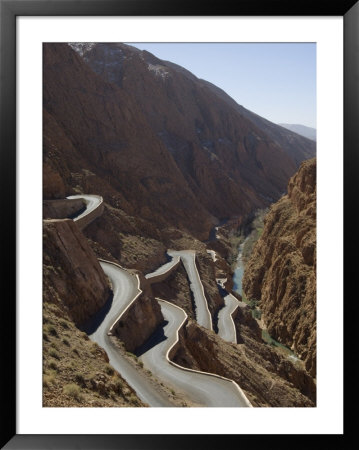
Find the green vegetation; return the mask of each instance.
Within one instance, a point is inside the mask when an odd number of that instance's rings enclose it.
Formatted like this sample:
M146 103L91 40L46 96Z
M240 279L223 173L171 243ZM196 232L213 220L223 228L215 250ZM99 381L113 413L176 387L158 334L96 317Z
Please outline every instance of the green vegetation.
M71 383L64 386L63 389L64 394L74 398L77 400L80 400L81 398L81 389L78 385L74 383Z
M238 235L238 231L232 230L230 230L228 238L231 248L231 250L229 260L229 264L231 265L232 269L233 270L234 270L236 265L238 254L238 250L240 246L243 242L245 238L244 234L240 233Z
M253 318L256 319L260 320L262 315L261 311L258 307L259 301L255 299L247 299L244 292L242 292L242 301L244 302L250 307L252 315Z
M252 316L255 320L256 319L260 320L261 318L261 311L258 309L253 309L252 312Z
M247 262L253 250L255 244L258 240L261 235L262 235L264 226L264 218L268 210L267 209L258 210L255 214L255 217L251 225L251 232L247 237L244 243L242 250L242 256L244 264Z
M262 332L262 339L267 343L270 345L276 346L276 344L278 344L269 334L267 330L263 329Z
M268 331L263 329L262 332L262 339L268 344L277 348L287 355L294 356L295 356L294 352L289 348L273 339L268 332Z
M254 218L250 225L246 227L246 230L241 229L237 230L231 230L228 237L231 247L231 255L229 258L229 262L233 270L235 270L238 254L239 247L243 244L242 248L242 252L243 264L245 264L251 254L255 244L263 232L264 224L264 218L268 210L269 209L260 209L255 212Z

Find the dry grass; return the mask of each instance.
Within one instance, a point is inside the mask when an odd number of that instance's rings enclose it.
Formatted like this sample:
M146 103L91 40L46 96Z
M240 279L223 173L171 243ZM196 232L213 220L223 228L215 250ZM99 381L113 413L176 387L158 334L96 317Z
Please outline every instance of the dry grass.
M73 398L79 401L82 399L81 393L81 389L78 385L74 383L69 383L71 384L66 384L63 388L63 393L68 396Z
M56 305L45 302L43 310L43 400L43 406L48 407L110 407L147 406L140 401L135 393L108 362L107 355L98 345L90 340L87 335L76 328L73 324Z

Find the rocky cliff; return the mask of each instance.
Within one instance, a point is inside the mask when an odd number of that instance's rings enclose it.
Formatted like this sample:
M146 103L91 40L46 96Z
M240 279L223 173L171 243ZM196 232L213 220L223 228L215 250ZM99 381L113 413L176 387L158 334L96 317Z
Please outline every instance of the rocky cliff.
M104 305L110 294L110 289L105 276L97 260L86 239L71 218L62 220L44 220L43 225L43 407L109 407L146 406L122 377L108 364L109 360L103 349L93 342L78 327L83 324ZM60 200L60 211L62 206Z
M268 346L253 339L248 335L245 345L230 344L224 341L215 334L199 326L194 322L190 320L179 334L180 339L179 344L171 351L170 358L180 365L193 369L217 374L235 380L243 390L253 406L294 407L315 406L315 385L311 377L302 369L294 365L286 358L280 355Z
M139 277L140 287L142 292L123 315L115 327L114 334L124 343L126 350L133 352L146 341L163 321L164 319L159 305L153 296L150 284L142 274L137 271L137 276Z
M110 294L110 289L103 271L98 261L85 238L71 218L62 220L45 220L43 227L43 284L44 300L50 302L61 303L70 318L78 325L83 324L105 304Z
M256 244L250 259L245 269L243 280L243 289L248 299L258 300L262 314L262 318L270 334L273 338L294 350L305 363L307 369L314 378L316 374L316 160L312 159L302 163L300 169L291 179L288 186L288 194L284 196L270 208L269 212L265 218L263 232Z
M85 210L85 202L81 199L59 199L55 200L43 200L43 219L59 219L70 218Z
M175 64L159 60L152 55L121 44L99 44L72 48L66 44L43 44L44 71L43 122L44 163L43 167L44 199L53 201L72 194L95 193L104 197L104 213L84 230L85 238L71 220L49 220L44 222L44 305L54 305L79 326L103 306L109 294L108 285L96 257L101 257L146 273L164 263L166 248L191 249L202 252L197 262L213 319L223 303L215 282L215 277L228 275L228 267L219 255L215 265L202 241L208 239L211 228L222 219L232 217L239 222L249 213L279 198L299 162L315 153L315 147L304 139L299 141L291 133L278 135L276 129L233 104L204 82ZM214 334L200 329L192 321L184 332L182 352L176 356L185 364L231 377L243 383L257 405L276 406L312 406L314 401L313 387L308 380L284 360L276 358L259 339L259 332L247 311L235 318L241 343L239 347L224 343ZM153 294L160 295L184 307L190 317L194 317L187 277L183 268L167 280L150 289L139 271L144 292L128 311L116 333L131 351L144 342L163 318ZM102 390L104 382L114 394L112 379L101 374L79 383ZM297 182L290 188L290 202L302 209L306 194L305 185L297 189ZM303 257L308 265L313 255L310 239L303 235ZM228 245L217 240L210 245L224 256L230 251ZM91 368L89 348L85 359ZM244 367L243 372L238 370L238 360ZM61 345L65 355L67 344ZM98 358L103 358L96 348Z
M178 66L159 60L149 53L136 51L133 47L120 44L98 44L81 48L80 56L66 44L44 44L44 165L49 183L44 189L52 199L56 194L56 185L67 193L91 191L103 196L106 203L125 212L129 216L142 219L158 230L171 226L186 230L202 239L206 238L214 222L221 218L230 216L241 217L279 197L284 190L288 179L294 173L297 163L280 144L269 136L259 127L191 74ZM298 158L305 156L298 148ZM316 151L308 145L308 152Z
M229 105L242 115L248 119L263 131L275 142L284 149L287 154L292 158L297 168L303 160L311 158L315 155L316 148L316 144L306 137L300 136L293 130L289 130L271 122L238 104L227 94L222 90L216 86L204 80L200 81L220 97Z

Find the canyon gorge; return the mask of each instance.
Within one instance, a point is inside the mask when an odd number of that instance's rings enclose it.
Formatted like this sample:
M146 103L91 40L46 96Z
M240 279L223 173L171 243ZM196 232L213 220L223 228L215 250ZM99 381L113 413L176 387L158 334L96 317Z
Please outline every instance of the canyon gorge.
M43 50L43 406L102 406L106 407L189 406L315 407L316 401L316 143L273 123L238 104L221 89L195 76L184 68L129 45L113 43L45 43ZM258 210L266 210L263 225L245 262L242 294L235 291L233 283L233 265L247 229ZM234 307L224 323L233 328L230 340L222 338L220 317L230 297ZM208 398L193 391L187 386L206 383L214 394ZM162 358L152 366L150 358ZM90 211L92 197L97 202Z

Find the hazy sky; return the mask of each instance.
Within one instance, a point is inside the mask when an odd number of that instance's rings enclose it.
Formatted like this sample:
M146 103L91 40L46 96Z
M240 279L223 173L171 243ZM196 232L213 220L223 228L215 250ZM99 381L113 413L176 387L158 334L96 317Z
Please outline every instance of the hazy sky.
M228 93L237 103L275 123L285 123L300 124L316 128L316 44L304 43L204 43L129 43L129 44L150 52L159 58L177 63L190 71L198 77L213 83Z

